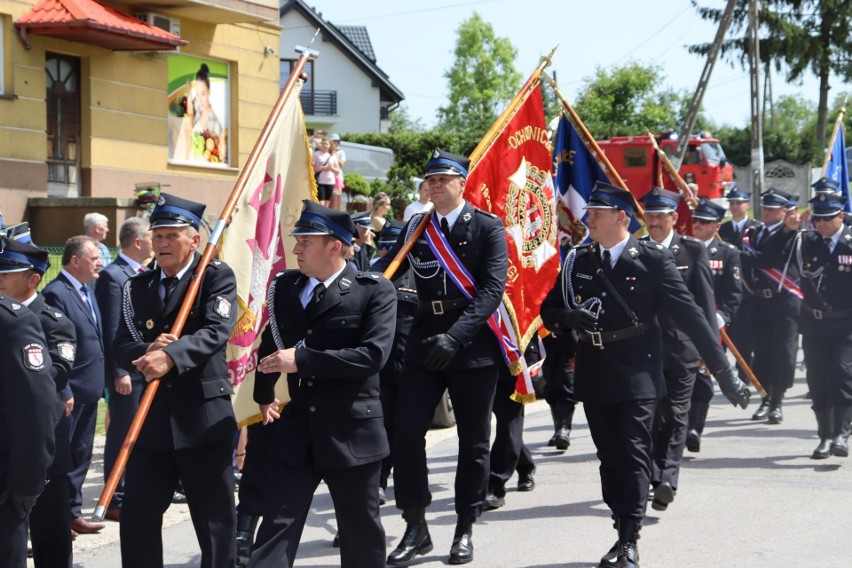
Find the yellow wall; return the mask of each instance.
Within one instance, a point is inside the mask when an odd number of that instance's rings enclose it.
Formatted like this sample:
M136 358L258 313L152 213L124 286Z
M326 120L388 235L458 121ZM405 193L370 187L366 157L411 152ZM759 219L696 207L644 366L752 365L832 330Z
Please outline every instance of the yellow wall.
M197 187L201 177L216 191L205 200L213 208L219 208L227 198L221 191L232 186L279 94L279 68L277 55L264 56L264 46L278 46L280 31L277 20L266 24L214 24L181 18L181 37L190 42L179 51L184 54L230 61L231 119L229 129L237 134L231 138L231 168L226 170L170 165L168 159L167 105L166 99L168 54L164 52L148 53L117 52L85 44L31 35L32 49L25 49L12 23L32 7L33 2L0 0L0 14L5 32L7 93L17 98L0 98L0 173L14 169L17 163L40 166L47 159L44 55L48 51L82 58L81 80L82 164L91 187L85 189L91 196L130 197L133 182L155 180L171 183L174 193L183 194L184 188ZM11 187L0 174L0 208L10 223L23 216L26 198L30 196L46 196L46 179L34 179ZM132 13L133 9L110 3L125 13ZM168 16L168 10L156 10Z

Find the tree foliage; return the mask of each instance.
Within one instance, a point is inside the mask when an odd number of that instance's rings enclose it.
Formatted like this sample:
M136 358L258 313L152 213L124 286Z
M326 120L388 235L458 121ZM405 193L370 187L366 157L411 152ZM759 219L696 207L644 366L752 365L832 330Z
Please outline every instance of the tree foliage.
M426 129L420 118L414 119L411 116L407 105L403 104L389 114L389 122L388 133L421 132Z
M777 71L784 71L788 82L800 81L809 71L820 80L820 88L816 127L814 131L815 144L824 145L831 130L827 130L830 82L830 75L835 74L847 81L852 79L852 3L847 0L762 0L759 18L761 27L760 54L762 62L772 64ZM735 9L727 40L722 44L722 56L730 63L746 67L748 58L748 44L745 38L748 27L748 2L740 2ZM697 6L697 0L691 0L702 18L718 23L724 10ZM707 54L712 44L707 43L689 46L689 52Z
M455 58L453 65L444 75L448 80L448 104L438 110L440 130L452 132L470 131L482 138L520 87L521 75L515 68L514 63L517 52L508 39L497 37L490 23L486 22L475 12L472 17L461 24L457 31L457 39L454 52Z
M662 87L663 77L660 67L632 62L609 70L598 67L594 76L586 79L574 106L577 112L595 138L602 139L620 135L643 135L647 129L657 132L679 128L678 109L683 106L684 95Z

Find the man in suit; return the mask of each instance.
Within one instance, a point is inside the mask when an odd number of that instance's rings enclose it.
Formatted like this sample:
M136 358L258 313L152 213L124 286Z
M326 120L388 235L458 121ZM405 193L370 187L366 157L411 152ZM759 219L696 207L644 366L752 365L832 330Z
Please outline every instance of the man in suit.
M69 238L63 250L62 261L63 267L59 275L44 288L43 293L46 302L67 316L75 324L76 348L74 365L69 376L68 387L60 394L71 414L70 435L72 467L69 473L71 529L80 534L89 534L99 532L104 525L89 522L82 517L82 487L91 463L94 442L98 402L103 395L105 386L105 365L102 335L102 318L92 292L87 284L97 280L102 264L96 241L89 236L77 236Z
M666 394L658 400L653 425L653 455L651 484L654 489L652 508L663 512L674 499L678 487L679 471L685 446L690 402L701 358L691 339L677 324L667 309L663 308L658 316L662 332L663 352L663 371L666 382ZM642 239L661 245L672 252L678 272L703 313L708 324L715 330L717 325L711 270L704 245L696 239L681 235L673 230L678 218L676 210L681 198L678 193L659 188L654 188L641 198L645 208L645 222L649 235Z
M340 538L342 568L382 568L385 564L385 534L381 523L378 492L381 461L390 452L383 424L379 374L392 348L397 297L391 283L375 273L358 271L347 259L356 229L349 215L305 200L303 211L291 234L297 239L293 250L300 269L279 273L270 287L268 299L270 322L262 338L254 394L265 423L282 420L269 450L264 513L248 567L292 566L314 493L320 482L325 481L334 502ZM286 373L291 400L280 414L273 388L281 373Z
M457 520L449 561L453 565L473 560L472 525L483 511L489 472L490 418L500 365L504 364L499 342L486 323L499 307L504 292L508 262L505 229L498 218L467 203L463 197L469 162L466 158L436 150L427 164L425 176L434 208L425 218L433 226L416 242L396 274L412 269L416 278L419 310L413 322L406 350L406 380L401 382L394 466L394 486L396 503L406 521L405 535L386 561L391 566L409 565L417 555L431 551L433 547L425 520L425 509L431 503L424 438L432 420L435 407L447 388L453 403L459 436L459 452L455 484L455 508ZM374 264L372 270L381 272L390 264L414 227L424 219L423 213L412 218L389 253ZM470 294L457 286L460 268L450 275L445 267L462 265L473 281L474 293ZM426 240L445 251L439 260Z
M54 406L59 409L56 426L54 430L55 446L53 461L47 471L47 482L30 515L30 530L35 568L70 567L72 562L72 551L67 473L71 467L69 432L70 419L66 413L59 393L66 388L69 374L73 365L76 346L74 326L60 311L48 305L37 291L43 275L49 266L48 253L31 244L0 237L0 294L21 303L37 315L45 336L47 350L51 358L50 375L56 391Z
M149 222L137 216L126 219L119 231L119 242L121 249L118 257L101 271L95 287L95 296L101 313L105 350L107 357L107 387L109 394L109 409L110 425L107 431L104 452L104 478L108 478L137 410L145 384L143 377L132 368L128 369L120 367L112 356L112 347L122 316L122 292L127 279L134 275L148 270L144 264L151 256L152 244ZM120 514L124 490L123 477L117 486L106 513L106 518L117 521Z
M768 424L780 424L783 420L782 404L785 392L793 384L798 342L798 320L801 301L798 289L798 264L791 262L795 234L782 231L791 198L790 194L770 187L761 197L763 226L746 229L741 256L743 271L743 286L755 302L751 319L754 357L752 369L766 390L768 395L753 416L752 420L768 420Z
M0 521L0 566L15 568L27 568L27 518L45 484L45 478L54 453L54 429L61 410L50 375L52 367L44 336L37 316L16 300L6 296L0 296L0 361L3 371L0 375L0 405L4 410L0 415ZM5 246L5 236L0 241L0 250ZM67 511L67 500L63 506Z
M738 250L732 244L715 239L726 208L703 198L692 214L692 226L693 236L704 243L708 255L713 281L713 289L716 307L716 324L720 329L731 323L737 313L742 299L741 266ZM712 381L706 373L699 372L694 386L690 409L686 446L690 452L700 452L701 437L710 403L714 394Z
M656 316L664 307L680 329L690 337L714 374L728 400L744 407L748 404L748 390L734 375L718 342L718 336L693 298L679 274L671 251L661 244L637 241L627 230L636 205L633 196L626 190L598 182L588 201L588 222L592 243L580 246L568 253L560 275L543 303L541 312L544 325L555 333L577 330L580 340L577 346L575 373L575 395L583 404L599 459L603 498L611 510L619 539L602 559L600 565L605 567L634 568L638 566L637 541L647 502L650 484L652 425L657 400L666 394L666 382L663 372L663 348Z
M127 465L120 529L122 562L124 568L163 567L162 516L169 506L178 480L182 481L201 552L200 567L207 568L235 565L235 513L232 456L236 423L230 399L232 392L226 365L225 348L235 322L236 281L232 269L217 259L207 266L180 337L170 333L199 262L199 228L205 205L162 193L150 217L153 247L158 268L131 277L125 285L122 301L122 317L113 347L114 361L124 369L135 368L147 383L159 377L161 382Z

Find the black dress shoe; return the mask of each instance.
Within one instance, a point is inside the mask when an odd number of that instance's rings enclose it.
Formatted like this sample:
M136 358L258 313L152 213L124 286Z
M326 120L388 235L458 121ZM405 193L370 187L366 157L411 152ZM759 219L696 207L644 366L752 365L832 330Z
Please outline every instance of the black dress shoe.
M490 492L486 494L485 501L485 510L492 510L497 509L505 505L505 498L494 494Z
M332 542L332 547L335 548L340 548L340 541L339 532L335 534L335 535Z
M768 417L768 423L773 425L783 423L783 413L780 407L775 408L770 410Z
M185 494L179 491L175 491L172 498L172 503L177 504L185 504L187 503L187 499Z
M393 552L387 557L387 565L392 566L407 566L419 555L426 554L433 550L433 546L426 522L408 524L402 540Z
M547 444L548 447L552 447L556 446L556 434L554 434L549 440Z
M831 454L832 440L828 439L821 439L820 443L816 449L812 452L811 458L816 460L829 458Z
M635 542L619 542L618 557L614 568L639 568L638 560L639 561L638 549Z
M699 453L701 444L701 436L696 429L689 429L686 440L686 446L687 450L693 453Z
M535 484L534 475L535 469L534 471L519 476L517 487L518 492L526 492L531 491L535 488Z
M464 527L464 522L460 522L457 526L449 557L449 564L454 565L470 563L473 559L472 527L469 523Z
M766 419L769 413L769 404L768 400L764 400L760 406L757 410L752 416L752 420L761 420Z
M845 436L840 435L835 437L831 443L830 449L831 455L838 457L848 457L849 453L848 442Z
M619 545L619 541L616 541L610 549L601 559L599 565L600 568L615 568L617 561L618 557Z
M387 503L387 499L385 490L381 487L380 486L378 491L379 501L379 506L383 505Z
M669 482L662 482L654 489L654 498L652 502L652 509L659 511L665 511L670 503L672 503L675 497L675 491Z
M570 430L566 428L559 428L554 435L554 444L557 450L562 451L567 450L570 445Z

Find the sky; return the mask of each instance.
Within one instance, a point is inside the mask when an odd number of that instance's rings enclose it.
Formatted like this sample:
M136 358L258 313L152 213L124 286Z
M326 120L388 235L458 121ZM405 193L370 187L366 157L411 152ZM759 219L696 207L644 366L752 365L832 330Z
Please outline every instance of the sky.
M446 103L447 81L443 74L452 66L457 27L475 12L492 25L498 37L508 38L517 50L516 67L525 80L554 45L559 44L548 72L554 72L562 93L573 103L585 79L593 76L598 66L607 69L633 61L661 66L665 86L694 93L705 64L705 57L689 54L685 45L712 42L718 26L701 19L688 0L521 0L433 0L416 2L409 0L304 0L330 22L341 25L363 25L367 27L379 66L405 95L404 105L413 119L420 118L425 128L435 125L438 108ZM703 100L704 113L718 125L746 126L750 119L750 89L748 72L737 64L734 68L720 57L716 64ZM814 102L818 100L818 80L810 74L799 84L789 84L781 73L772 72L771 81L773 99L785 94L800 95ZM700 5L723 9L727 2L723 0L699 0ZM322 44L313 48L321 50L317 67L321 66ZM835 90L843 86L835 81Z

